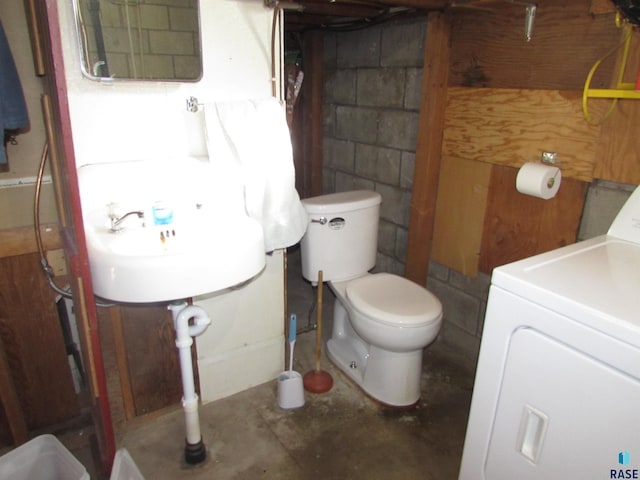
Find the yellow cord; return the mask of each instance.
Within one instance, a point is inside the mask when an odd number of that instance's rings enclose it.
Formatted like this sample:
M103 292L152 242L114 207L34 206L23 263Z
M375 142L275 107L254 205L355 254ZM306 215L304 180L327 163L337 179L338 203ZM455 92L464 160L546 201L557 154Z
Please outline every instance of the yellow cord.
M621 65L618 73L617 86L622 82L629 50L632 30L628 23L621 24L619 13L616 16L616 26L620 27L625 29L624 38L620 44L619 44L597 61L595 63L590 70L587 76L583 90L582 101L582 109L585 120L592 125L600 125L612 114L616 107L618 102L617 98L613 99L607 111L600 120L594 120L588 110L588 94L593 76L602 62L624 45L624 51Z

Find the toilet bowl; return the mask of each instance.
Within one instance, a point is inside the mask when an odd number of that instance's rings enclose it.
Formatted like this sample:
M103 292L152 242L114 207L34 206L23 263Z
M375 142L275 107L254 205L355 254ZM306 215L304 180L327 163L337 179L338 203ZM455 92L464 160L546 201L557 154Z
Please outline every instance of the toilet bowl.
M403 277L384 273L366 275L347 282L328 283L335 296L332 336L327 343L327 354L332 361L370 396L385 404L395 406L407 406L415 404L420 399L423 349L435 339L441 326L442 312L440 301L429 292Z
M369 273L375 264L380 195L370 191L353 191L314 197L302 201L310 216L311 222L301 242L303 276L313 283L317 278L317 272L321 270L335 296L332 331L326 350L331 361L370 396L382 403L394 406L407 406L415 404L420 398L423 349L437 337L442 321L442 307L440 301L426 289L402 277L388 273Z

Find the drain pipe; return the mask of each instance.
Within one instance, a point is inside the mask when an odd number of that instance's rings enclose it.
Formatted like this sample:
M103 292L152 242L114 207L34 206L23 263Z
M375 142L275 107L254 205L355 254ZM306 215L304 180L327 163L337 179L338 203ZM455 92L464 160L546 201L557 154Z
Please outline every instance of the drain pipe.
M187 464L194 465L203 462L206 458L206 449L201 436L198 411L198 396L195 391L194 378L191 351L191 346L193 342L193 338L201 334L207 329L211 322L203 308L196 306L188 306L185 301L171 303L168 307L172 314L176 335L176 345L179 351L179 356L183 388L183 394L182 403L185 415L185 428L186 432L185 449L185 460ZM193 324L189 325L190 319L194 320Z

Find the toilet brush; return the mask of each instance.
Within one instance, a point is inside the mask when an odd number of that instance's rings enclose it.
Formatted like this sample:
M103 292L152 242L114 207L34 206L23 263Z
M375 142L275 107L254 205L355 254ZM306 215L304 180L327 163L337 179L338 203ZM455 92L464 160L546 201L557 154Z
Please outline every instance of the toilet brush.
M318 275L317 314L316 349L315 364L315 369L305 374L303 378L304 388L308 391L314 393L324 393L330 390L333 384L333 380L330 374L320 369L320 363L322 347L322 305L323 301L322 297L323 287L323 272L319 270Z
M289 364L288 377L291 378L293 377L293 360L294 348L296 340L297 330L297 318L295 314L292 314L290 318L289 331L289 345L290 349L289 354Z

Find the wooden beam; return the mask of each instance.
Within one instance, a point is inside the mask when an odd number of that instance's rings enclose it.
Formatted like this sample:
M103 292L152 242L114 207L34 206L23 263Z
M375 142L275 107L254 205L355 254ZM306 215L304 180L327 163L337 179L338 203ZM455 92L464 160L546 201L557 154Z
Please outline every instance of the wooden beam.
M280 2L279 6L288 12L295 11L312 15L334 16L349 17L370 17L375 16L385 11L387 7L381 6L355 5L347 5L339 3L327 3L298 1L300 2Z
M407 278L421 285L425 285L428 273L428 264L431 254L436 204L447 93L450 51L451 22L447 13L433 12L428 15L423 69L422 92L420 107L414 175L405 272Z
M322 4L328 4L343 8L350 6L354 8L375 7L383 8L392 6L399 7L416 8L426 10L441 10L451 5L452 0L299 0L291 2L303 5Z
M28 440L28 430L25 418L12 376L3 343L2 338L0 338L0 407L4 407L4 412L7 419L14 443L17 446L22 444Z
M385 0L378 2L387 5L402 7L408 7L426 10L442 10L448 7L452 3L451 0Z
M312 31L307 34L305 39L304 54L306 69L304 83L308 84L305 93L307 104L305 110L305 126L308 130L308 135L305 135L305 155L309 164L310 196L315 196L323 193L323 115L322 111L323 97L323 35L317 31Z
M115 347L116 361L118 368L123 405L126 420L129 421L136 417L134 400L133 396L131 380L128 366L126 342L124 332L122 314L120 306L115 306L108 309L110 319L112 324L114 345Z
M11 229L0 230L0 258L15 256L38 252L35 231L33 227L19 227ZM54 224L47 224L40 227L42 242L45 250L52 250L62 248L62 243L58 226Z

